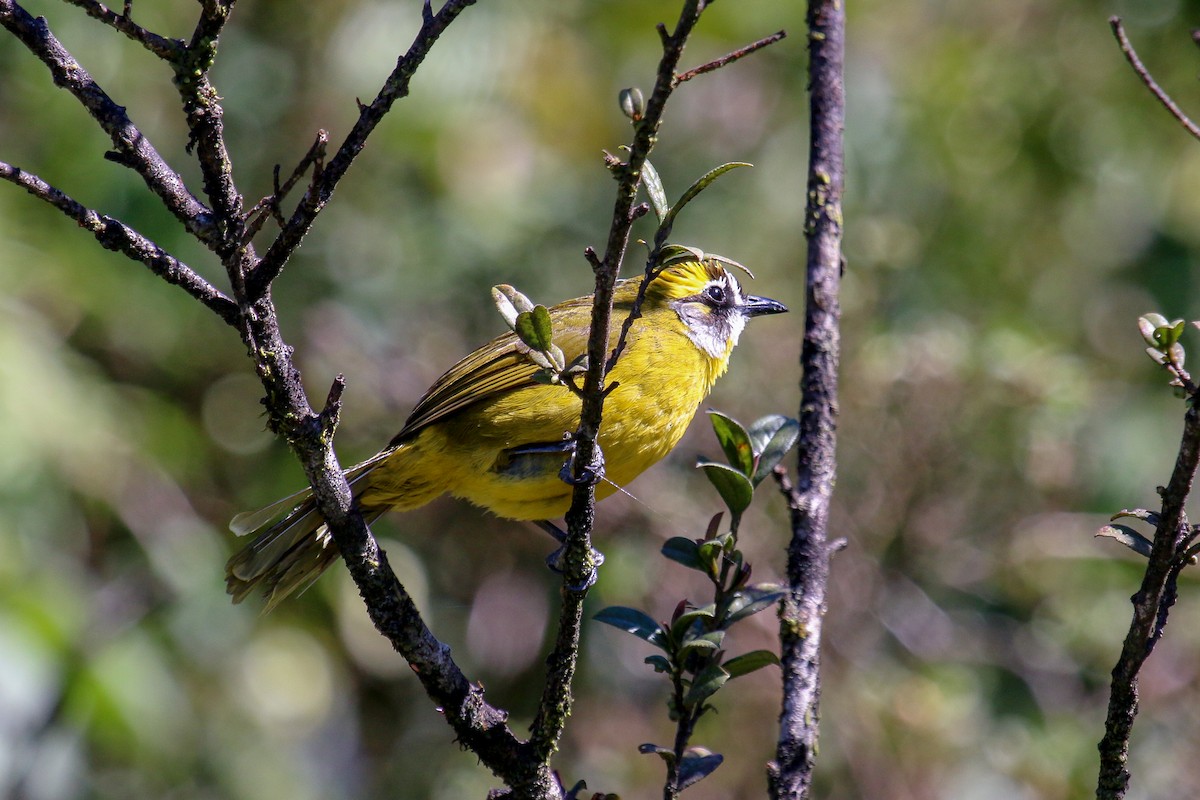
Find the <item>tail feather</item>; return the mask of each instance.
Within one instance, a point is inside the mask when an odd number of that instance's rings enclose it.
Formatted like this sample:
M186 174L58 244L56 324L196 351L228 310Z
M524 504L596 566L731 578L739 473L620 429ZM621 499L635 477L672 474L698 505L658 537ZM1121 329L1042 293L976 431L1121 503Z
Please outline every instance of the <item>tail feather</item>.
M255 535L252 542L229 559L226 566L226 588L236 604L260 590L266 601L264 613L292 594L301 592L314 582L340 554L319 511L310 487L260 509L236 515L229 526L237 535ZM348 470L347 477L353 486L391 453L390 449ZM362 509L368 524L382 514L382 509Z

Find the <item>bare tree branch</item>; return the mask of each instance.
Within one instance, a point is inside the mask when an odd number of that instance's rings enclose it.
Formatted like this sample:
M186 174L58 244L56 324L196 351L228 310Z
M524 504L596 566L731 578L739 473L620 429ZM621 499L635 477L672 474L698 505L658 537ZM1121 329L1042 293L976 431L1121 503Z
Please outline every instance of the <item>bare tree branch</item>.
M20 169L4 162L0 162L0 178L22 187L32 195L57 208L83 228L93 233L98 242L107 249L119 252L146 266L168 283L181 287L230 325L237 325L237 304L208 282L191 268L124 223L86 207L32 173Z
M801 357L802 373L797 477L794 489L786 486L791 514L792 537L788 549L788 592L781 604L780 625L783 697L777 755L767 769L771 798L808 798L817 748L820 705L820 647L831 546L828 540L829 507L836 473L837 388L840 347L840 281L842 266L842 199L844 175L843 133L845 116L844 67L845 10L841 0L810 0L808 7L810 112L810 156L805 231L808 240L805 329Z
M34 18L13 0L0 0L0 24L19 40L49 68L55 84L71 92L112 139L116 151L105 156L116 162L129 167L139 174L150 189L191 233L208 244L217 238L212 212L189 192L183 180L162 158L153 146L133 124L122 107L113 101L51 33L44 18Z
M423 23L407 52L399 58L396 66L373 101L369 105L361 106L359 118L335 154L326 165L320 176L315 178L285 226L265 254L261 262L247 279L248 296L254 300L261 295L283 268L286 261L300 244L353 161L366 144L367 138L397 100L408 94L411 78L441 34L463 10L474 4L476 0L450 0L434 15L427 0L424 6Z

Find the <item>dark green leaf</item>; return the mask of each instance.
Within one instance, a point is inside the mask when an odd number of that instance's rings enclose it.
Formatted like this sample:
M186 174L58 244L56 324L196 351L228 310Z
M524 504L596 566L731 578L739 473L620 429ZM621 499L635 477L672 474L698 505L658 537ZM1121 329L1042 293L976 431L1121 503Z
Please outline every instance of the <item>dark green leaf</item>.
M631 608L618 606L612 606L602 610L594 616L595 620L618 628L634 635L653 645L661 648L665 648L665 635L659 624L650 616L639 610Z
M673 537L665 542L661 550L662 555L687 567L701 571L706 571L705 565L700 559L698 553L698 546L695 541L682 537Z
M719 690L729 679L730 675L721 665L714 663L704 669L694 680L685 697L684 702L687 707L693 708Z
M748 477L754 473L754 451L749 434L743 426L735 419L715 410L709 410L708 413L716 436L730 464Z
M680 765L679 774L679 783L681 789L691 786L709 775L717 769L723 761L723 755L710 752L702 748L690 748L684 756Z
M751 430L751 438L755 445L755 451L758 456L758 462L753 474L752 482L755 487L770 475L775 466L779 464L799 439L800 429L798 420L776 415L757 421ZM762 445L757 445L756 436L764 436L769 430L771 434ZM762 428L758 426L766 421Z
M656 745L652 743L645 743L638 746L638 752L642 754L655 754L660 756L665 761L669 762L674 761L674 753L672 749L665 747Z
M781 586L774 584L758 584L738 591L729 606L722 623L723 627L727 627L738 621L754 614L777 603L786 593Z
M707 477L717 490L735 518L739 517L751 503L754 488L749 478L742 472L728 465L702 460L697 466L703 469Z
M700 620L713 619L715 615L715 605L711 604L704 607L690 610L679 615L673 622L671 628L672 635L679 639L683 638L689 627Z
M665 657L657 654L648 656L644 659L644 663L650 664L654 668L656 672L669 672L671 668L670 661Z
M740 676L745 675L772 664L778 665L780 662L778 657L774 652L767 650L756 650L726 660L722 665L732 679Z
M643 164L642 175L642 182L645 187L656 217L660 222L668 214L669 210L663 185L661 179L656 170L647 159Z

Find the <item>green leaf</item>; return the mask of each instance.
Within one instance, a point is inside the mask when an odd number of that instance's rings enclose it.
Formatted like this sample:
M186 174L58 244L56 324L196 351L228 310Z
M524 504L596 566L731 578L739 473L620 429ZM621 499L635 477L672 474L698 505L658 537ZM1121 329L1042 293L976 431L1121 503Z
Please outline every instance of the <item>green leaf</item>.
M697 466L703 470L720 495L734 517L739 517L751 503L754 488L749 478L744 473L733 467L701 458Z
M770 650L755 650L726 660L722 665L729 675L731 679L745 675L770 665L776 665L780 663L778 656Z
M715 580L719 574L719 564L724 551L724 539L719 539L705 541L698 545L697 552L703 571Z
M655 620L645 613L636 609L618 606L612 606L604 609L593 616L595 620L623 630L657 647L665 649L666 639L665 634L661 627Z
M759 420L752 426L750 436L758 456L758 462L753 474L752 485L758 486L783 459L796 443L800 434L800 426L797 420L779 415L773 415ZM771 434L761 446L757 444L756 437L762 437L769 432Z
M725 635L725 631L720 630L704 633L688 639L681 645L679 653L681 658L690 652L709 651L716 651L721 645Z
M737 592L728 607L722 621L722 627L727 628L738 621L776 604L786 593L780 585L776 584L765 583L747 587Z
M648 656L644 659L644 663L649 664L653 667L655 671L660 673L669 672L671 668L670 661L664 656L655 654Z
M720 664L712 663L697 675L684 698L685 705L691 708L702 702L721 688L730 678L729 674Z
M663 544L661 552L665 557L692 569L706 571L705 565L700 559L698 552L698 545L695 541L682 537L673 537Z
M710 410L708 412L716 436L730 464L748 477L754 473L754 450L749 433L738 421L718 411Z
M691 786L714 772L723 763L723 756L698 747L689 749L685 754L679 767L679 784L681 789Z
M706 257L705 253L700 249L688 246L676 244L667 244L659 249L657 259L656 267L662 268L675 263L690 261L703 261Z
M720 176L738 167L749 167L753 165L745 162L730 162L719 166L707 172L698 179L687 189L662 220L660 228L665 227L670 228L681 210L701 192L714 182Z
M688 628L699 620L704 619L713 619L715 616L715 605L711 604L704 607L688 611L680 615L672 624L671 629L672 635L679 639L683 637Z
M645 743L638 746L638 752L642 754L654 754L659 755L662 759L668 763L674 761L674 751L670 748L656 745L652 743Z
M643 164L642 175L642 181L657 219L661 221L670 210L667 204L666 196L660 176L650 162L646 160Z

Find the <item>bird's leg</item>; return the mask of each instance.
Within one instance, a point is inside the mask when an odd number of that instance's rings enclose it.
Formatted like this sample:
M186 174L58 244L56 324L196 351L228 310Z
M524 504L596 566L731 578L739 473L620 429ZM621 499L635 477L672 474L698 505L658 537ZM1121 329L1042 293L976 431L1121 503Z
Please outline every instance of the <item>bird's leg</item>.
M564 559L567 534L558 526L547 520L536 520L535 524L555 538L561 546L546 557L547 566L555 573L562 574L564 570ZM591 586L596 582L598 575L598 567L604 563L604 555L592 547L591 556L594 567L582 585L567 587L574 591L581 591Z

